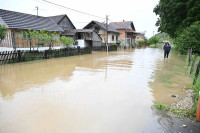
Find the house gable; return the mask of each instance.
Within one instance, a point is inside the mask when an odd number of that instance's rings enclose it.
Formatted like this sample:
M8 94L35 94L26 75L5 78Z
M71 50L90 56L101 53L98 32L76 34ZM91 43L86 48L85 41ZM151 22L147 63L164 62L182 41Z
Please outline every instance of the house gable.
M75 29L77 29L75 27L68 17L66 15L56 24L64 30Z

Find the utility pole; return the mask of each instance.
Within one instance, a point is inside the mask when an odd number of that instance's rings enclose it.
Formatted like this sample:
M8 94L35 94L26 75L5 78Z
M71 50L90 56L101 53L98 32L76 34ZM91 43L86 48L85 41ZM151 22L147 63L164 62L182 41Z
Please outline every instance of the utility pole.
M39 9L37 5L36 7L37 13L37 17L38 15L38 9Z
M107 53L108 51L108 15L106 15L106 41Z

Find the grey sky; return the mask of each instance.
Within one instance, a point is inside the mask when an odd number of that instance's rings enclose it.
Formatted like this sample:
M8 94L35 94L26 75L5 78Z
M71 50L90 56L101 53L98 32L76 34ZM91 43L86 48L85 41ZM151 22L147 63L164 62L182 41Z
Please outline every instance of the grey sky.
M124 20L129 21L133 21L134 25L135 25L136 31L146 31L146 36L149 38L153 35L153 31L157 32L157 28L155 25L156 19L157 21L157 17L153 12L153 8L158 4L159 0L125 0L119 1L115 0L102 0L98 1L92 0L47 0L67 7L81 11L98 16L103 17L104 17L109 14L109 16L110 21L120 21ZM106 20L89 16L82 14L46 3L41 0L0 0L0 8L3 9L14 11L22 12L36 15L36 10L34 10L37 5L39 8L39 15L44 16L50 16L63 14L67 14L68 16L74 24L76 28L82 28L88 23L92 20L96 20L102 22Z

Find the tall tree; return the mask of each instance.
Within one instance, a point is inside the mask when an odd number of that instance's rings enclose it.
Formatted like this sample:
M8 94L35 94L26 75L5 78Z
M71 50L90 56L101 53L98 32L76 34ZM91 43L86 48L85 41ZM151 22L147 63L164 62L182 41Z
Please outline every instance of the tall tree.
M0 46L1 44L3 39L5 39L7 32L7 27L5 25L1 25L0 23Z
M159 3L154 9L155 14L159 16L158 21L157 19L156 26L160 27L158 28L158 32L159 31L168 33L170 36L171 37L175 38L183 31L185 27L188 27L196 21L200 20L200 13L199 15L200 9L200 1L198 0L160 0Z

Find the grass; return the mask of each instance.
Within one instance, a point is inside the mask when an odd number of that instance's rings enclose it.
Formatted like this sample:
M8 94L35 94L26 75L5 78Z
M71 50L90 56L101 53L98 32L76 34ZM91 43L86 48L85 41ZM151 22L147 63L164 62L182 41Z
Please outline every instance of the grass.
M194 90L195 104L194 102L195 106L195 107L193 111L196 115L198 101L200 88L200 76L196 77L195 76L196 71L198 64L200 60L200 56L198 56L196 60L194 68L192 73L191 74L193 81L193 83L186 86L186 88L190 88ZM190 73L191 68L195 55L192 55L191 59L191 63L189 67L188 65L188 73ZM189 56L188 54L186 58L187 63L187 65L189 60Z
M153 44L148 46L151 48L157 48L157 45Z
M171 108L168 106L163 104L157 103L159 104L154 104L154 107L160 110L167 111L169 111L176 115L176 116L181 117L190 117L188 118L193 119L195 115L195 111L193 109L189 110L191 109L185 109L175 108Z

